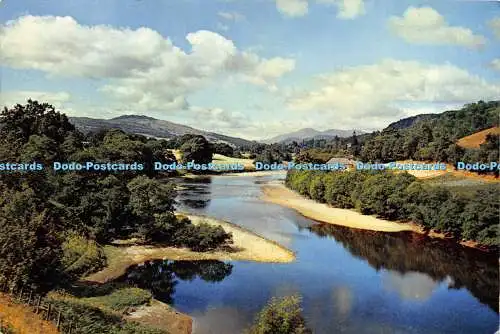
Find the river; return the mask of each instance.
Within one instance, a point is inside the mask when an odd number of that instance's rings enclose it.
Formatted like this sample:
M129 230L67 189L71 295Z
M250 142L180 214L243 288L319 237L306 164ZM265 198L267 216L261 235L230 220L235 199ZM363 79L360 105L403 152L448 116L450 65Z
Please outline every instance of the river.
M434 240L412 233L386 233L358 230L332 225L319 224L301 216L290 209L260 200L262 184L283 177L274 175L258 177L221 176L182 181L184 189L179 193L177 210L210 216L244 226L297 252L297 260L289 264L269 264L248 262L188 261L156 261L129 269L127 276L129 280L151 290L157 298L173 305L194 318L194 334L238 334L249 325L255 316L271 297L300 294L305 317L313 332L321 334L344 333L442 333L493 334L498 328L498 258L440 240Z

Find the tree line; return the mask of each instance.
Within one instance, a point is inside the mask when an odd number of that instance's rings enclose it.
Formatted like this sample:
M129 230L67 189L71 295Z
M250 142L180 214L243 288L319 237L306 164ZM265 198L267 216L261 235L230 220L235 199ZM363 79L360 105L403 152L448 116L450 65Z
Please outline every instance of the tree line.
M433 230L446 233L450 236L459 240L472 240L484 245L494 247L499 244L500 238L498 228L498 215L500 211L500 204L498 200L500 193L500 189L496 184L484 186L466 193L453 191L446 187L438 185L432 185L420 180L405 172L381 171L348 171L344 172L298 171L288 171L286 179L286 185L300 194L320 202L336 207L356 210L365 215L374 215L388 220L401 221L412 221L427 230Z

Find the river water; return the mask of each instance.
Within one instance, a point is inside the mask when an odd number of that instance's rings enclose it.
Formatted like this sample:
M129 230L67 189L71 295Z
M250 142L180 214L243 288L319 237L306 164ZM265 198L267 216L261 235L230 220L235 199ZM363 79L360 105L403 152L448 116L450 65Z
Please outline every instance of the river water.
M293 210L260 200L262 184L282 178L276 175L260 177L214 177L198 180L182 180L184 189L179 193L177 210L186 212L211 216L243 226L280 243L297 253L297 261L287 264L268 264L237 261L233 262L205 261L157 261L129 269L127 276L134 283L150 289L158 299L165 301L194 317L194 334L238 334L250 324L255 316L271 297L297 294L301 296L306 320L315 333L327 334L340 333L442 333L493 334L498 328L498 258L439 240L434 240L412 233L384 233L358 230L327 224L318 224L297 214Z

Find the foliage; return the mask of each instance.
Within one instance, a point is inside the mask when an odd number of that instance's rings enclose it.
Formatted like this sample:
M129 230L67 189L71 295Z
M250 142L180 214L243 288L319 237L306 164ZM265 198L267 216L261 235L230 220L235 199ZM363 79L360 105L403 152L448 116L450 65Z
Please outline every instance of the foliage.
M468 149L463 149L454 144L458 139L484 129L497 125L500 111L500 101L480 102L469 104L458 110L447 111L434 117L421 118L406 128L389 127L380 133L372 135L364 144L358 158L364 161L379 161L383 162L408 159L440 161L454 163L458 161L474 162L479 161L496 161L498 157L498 140L490 136L480 150Z
M97 269L103 265L104 259L98 244L104 244L116 238L128 238L139 235L147 241L164 242L169 245L188 244L183 238L188 238L190 247L202 250L218 247L217 242L225 244L231 239L216 228L194 227L190 221L177 221L173 215L176 194L172 183L164 180L150 178L154 161L165 163L175 162L175 156L168 149L169 143L164 140L149 139L144 136L129 134L117 129L104 130L85 136L76 130L64 114L58 112L48 104L29 100L26 105L17 105L10 109L5 108L0 114L0 160L12 162L40 162L47 165L45 170L34 172L4 172L0 174L0 278L18 284L31 284L44 288L65 283ZM94 171L52 171L48 167L55 161L84 162L88 161L122 163L145 162L146 170L108 172ZM182 136L185 157L211 161L212 147L202 136Z
M470 187L467 192L450 191L451 188L429 182L420 181L406 172L402 173L389 171L358 171L336 172L304 171L289 171L286 178L286 185L302 195L333 206L343 208L355 208L363 214L373 214L386 219L393 220L412 221L428 230L436 230L458 239L473 240L488 246L496 246L500 241L498 222L500 188L496 185Z
M214 153L219 154L230 157L234 157L235 155L235 151L233 147L225 143L218 143L214 144Z
M297 296L290 296L280 299L276 298L272 298L259 314L256 319L254 324L250 329L246 331L246 334L303 334L312 333L312 331L306 327L306 323L302 315L302 310L300 307L301 298Z
M255 155L254 163L257 162L261 162L265 164L280 163L284 161L290 161L291 159L291 155L278 149L272 148L266 148L260 153Z
M207 164L211 162L213 156L214 150L212 145L206 139L206 138L200 135L194 135L189 139L183 142L184 143L180 146L180 150L182 154L182 162L185 163L193 161L198 164Z
M213 226L206 223L201 223L197 225L190 225L182 237L178 237L178 241L180 244L184 244L189 247L193 250L202 252L212 250L216 248L220 247L232 242L232 237L231 233L226 233L221 226Z
M75 233L69 233L62 245L63 254L62 261L62 265L65 272L75 279L88 275L101 269L106 265L106 258L101 246L97 244L94 240L89 240Z
M12 283L19 284L34 284L38 286L50 284L52 278L58 277L58 270L61 257L60 242L54 230L57 230L58 222L49 209L43 210L39 208L40 204L33 190L28 188L22 191L10 192L7 196L7 189L0 196L0 246L0 277Z

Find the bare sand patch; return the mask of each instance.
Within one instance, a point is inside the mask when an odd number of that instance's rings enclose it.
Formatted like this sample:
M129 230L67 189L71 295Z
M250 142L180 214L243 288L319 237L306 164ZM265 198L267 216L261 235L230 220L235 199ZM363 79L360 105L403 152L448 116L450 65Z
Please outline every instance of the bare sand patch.
M225 231L233 234L233 243L229 249L206 252L196 252L186 248L162 247L144 245L122 246L105 246L104 250L106 254L108 263L106 268L85 278L84 281L103 283L119 277L125 273L128 267L151 260L167 259L172 260L214 260L227 261L236 260L275 263L288 263L295 260L295 254L291 251L275 242L264 238L250 231L231 223L208 217L184 214L195 224L204 222L213 225L221 225Z
M269 184L262 188L264 193L263 200L288 207L294 209L306 217L322 222L349 227L354 228L377 231L387 232L416 231L416 227L411 224L407 224L388 221L371 216L363 215L355 211L347 209L334 208L327 205L301 196L281 184Z

